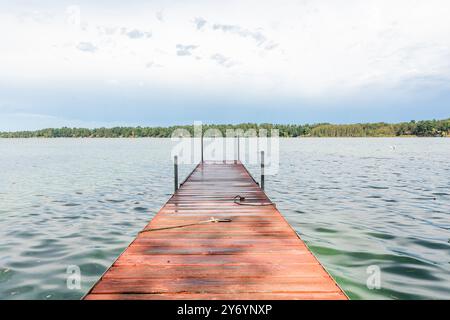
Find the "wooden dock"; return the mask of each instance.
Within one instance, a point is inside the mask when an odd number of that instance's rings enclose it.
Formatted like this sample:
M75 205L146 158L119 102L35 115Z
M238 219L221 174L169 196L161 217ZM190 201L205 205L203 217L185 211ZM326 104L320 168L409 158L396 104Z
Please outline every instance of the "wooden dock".
M147 232L140 233L137 237L89 292L84 298L89 300L122 299L220 299L265 300L288 299L348 299L270 201L242 164L238 162L220 163L207 162L198 165L182 185L146 227ZM230 222L208 222L212 217ZM233 200L238 195L246 199Z

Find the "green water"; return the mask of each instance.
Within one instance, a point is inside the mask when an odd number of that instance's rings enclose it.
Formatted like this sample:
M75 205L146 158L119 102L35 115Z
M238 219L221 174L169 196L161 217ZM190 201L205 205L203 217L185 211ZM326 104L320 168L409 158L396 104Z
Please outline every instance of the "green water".
M280 142L280 169L277 175L266 177L266 191L280 210L350 297L356 299L450 299L450 139L285 139ZM60 139L56 140L0 140L0 299L79 299L109 266L169 197L173 188L171 153L172 143L165 139L114 140L106 139ZM81 271L81 290L67 288L67 266L77 265ZM366 286L368 266L379 266L382 288L371 290ZM179 176L185 177L193 166L183 165ZM249 165L250 171L258 178L258 165Z

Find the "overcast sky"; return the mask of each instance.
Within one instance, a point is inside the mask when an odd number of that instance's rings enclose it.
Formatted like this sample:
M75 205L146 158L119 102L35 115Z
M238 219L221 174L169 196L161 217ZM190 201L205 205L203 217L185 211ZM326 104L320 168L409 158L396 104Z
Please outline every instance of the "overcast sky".
M0 130L12 130L67 126L162 125L191 123L195 120L214 123L265 122L288 123L395 121L450 117L450 0L345 0L183 1L25 1L0 2Z

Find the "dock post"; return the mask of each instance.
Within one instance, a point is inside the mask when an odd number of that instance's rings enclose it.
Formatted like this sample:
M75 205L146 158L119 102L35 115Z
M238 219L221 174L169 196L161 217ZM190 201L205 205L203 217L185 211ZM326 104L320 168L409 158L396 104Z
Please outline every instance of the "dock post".
M234 159L234 164L237 164L239 156L237 150L238 152L238 147L236 151L236 142L238 138L238 136L233 137L235 138L233 143Z
M201 161L202 165L204 161L204 149L203 136L203 132L202 130L201 139Z
M265 169L264 156L264 151L261 151L261 189L264 190L265 180L264 182L265 178L265 174L264 169Z
M238 133L237 138L237 159L239 163L240 160L240 137Z
M178 156L174 156L174 185L175 193L178 189Z

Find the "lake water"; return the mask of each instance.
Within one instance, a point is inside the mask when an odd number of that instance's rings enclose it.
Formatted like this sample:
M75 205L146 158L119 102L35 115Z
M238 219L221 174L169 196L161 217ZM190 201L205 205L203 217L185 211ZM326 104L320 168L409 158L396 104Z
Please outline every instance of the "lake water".
M278 175L266 177L266 192L347 294L354 299L450 299L450 139L425 138L280 139L280 169ZM167 139L50 139L0 140L0 299L79 299L111 264L165 202L173 191L173 167L170 154L173 143ZM72 265L79 266L82 276L81 290L67 289L67 268ZM381 289L370 290L366 284L370 265L380 269ZM183 179L194 166L183 165L179 174ZM252 165L248 168L258 180L259 166Z

